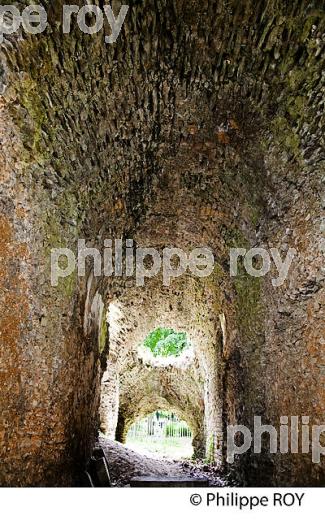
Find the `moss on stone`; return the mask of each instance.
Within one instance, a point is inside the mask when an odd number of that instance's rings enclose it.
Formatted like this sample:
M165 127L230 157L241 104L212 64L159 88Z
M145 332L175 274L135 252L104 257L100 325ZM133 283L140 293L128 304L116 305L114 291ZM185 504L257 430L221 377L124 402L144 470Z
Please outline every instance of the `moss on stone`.
M47 213L43 220L44 224L43 228L44 238L44 255L47 275L49 282L51 275L51 253L54 248L71 248L68 238L64 232L61 221L61 217L60 214L54 212L52 213ZM77 284L77 270L75 269L70 275L63 278L59 278L57 288L52 288L70 299L76 290Z
M249 275L245 270L243 265L239 261L239 272L238 276L234 277L234 284L237 296L236 302L239 327L244 338L244 339L255 344L260 331L263 327L262 318L261 282L261 278Z
M206 461L207 463L211 463L215 462L215 442L214 435L213 433L209 436L207 450Z
M106 313L104 312L101 320L98 337L98 341L99 353L101 354L104 352L106 344L107 334L108 330L107 325Z
M299 136L293 129L289 122L285 117L281 116L277 116L272 122L272 129L274 137L277 143L284 149L289 153L293 154L296 158L300 158L300 140Z
M39 87L36 82L29 77L24 77L21 83L21 102L22 106L26 109L33 123L33 127L32 140L31 146L36 152L40 152L40 144L42 132L42 126L46 119L46 115L43 109L39 92Z

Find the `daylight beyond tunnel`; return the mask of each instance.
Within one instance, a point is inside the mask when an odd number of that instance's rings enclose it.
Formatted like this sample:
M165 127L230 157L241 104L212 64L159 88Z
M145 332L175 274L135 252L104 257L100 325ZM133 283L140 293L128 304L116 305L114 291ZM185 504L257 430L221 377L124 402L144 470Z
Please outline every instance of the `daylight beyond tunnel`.
M319 446L323 441L324 395L324 252L324 14L322 2L234 0L132 0L117 42L106 45L102 34L85 34L74 26L70 34L62 33L62 1L42 1L48 12L49 28L41 34L13 33L3 40L0 71L1 198L0 203L1 288L0 427L0 486L71 486L79 483L101 438L107 439L107 453L121 450L134 426L158 411L174 414L191 432L191 455L195 461L205 461L209 468L233 476L240 485L321 485L325 478L324 457L312 461L311 438L307 448L273 452L265 435L258 450L250 449L229 459L228 426L241 425L252 433L257 419L279 432L285 417L292 431L291 418L296 416L301 433L302 417L308 417L309 432L317 426ZM112 463L112 475L119 466L118 456ZM162 333L157 343L151 334Z
M128 431L125 445L136 451L145 455L159 458L168 457L174 459L187 459L193 457L192 434L191 430L186 422L180 419L172 412L162 410L158 410L153 413L135 422Z

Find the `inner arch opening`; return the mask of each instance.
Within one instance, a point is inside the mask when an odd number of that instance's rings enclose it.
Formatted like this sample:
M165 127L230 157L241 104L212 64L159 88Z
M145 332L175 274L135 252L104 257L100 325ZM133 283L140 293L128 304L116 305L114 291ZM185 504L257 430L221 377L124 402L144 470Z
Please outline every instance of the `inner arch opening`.
M161 326L156 328L149 333L138 347L137 351L139 359L154 366L175 365L185 365L193 360L193 347L188 336L187 332L173 330L175 329Z

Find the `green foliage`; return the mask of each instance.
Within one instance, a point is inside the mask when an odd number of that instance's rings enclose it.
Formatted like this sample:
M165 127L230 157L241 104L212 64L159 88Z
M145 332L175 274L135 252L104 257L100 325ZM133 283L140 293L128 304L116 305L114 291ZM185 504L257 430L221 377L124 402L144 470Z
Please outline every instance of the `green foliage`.
M189 345L187 338L186 332L176 332L172 329L160 327L151 332L144 340L144 346L150 350L155 357L160 356L166 357L171 355L175 356L179 356Z
M170 422L166 424L164 433L165 437L175 437L180 435L183 437L191 437L191 432L189 428L186 423L182 421L183 422Z

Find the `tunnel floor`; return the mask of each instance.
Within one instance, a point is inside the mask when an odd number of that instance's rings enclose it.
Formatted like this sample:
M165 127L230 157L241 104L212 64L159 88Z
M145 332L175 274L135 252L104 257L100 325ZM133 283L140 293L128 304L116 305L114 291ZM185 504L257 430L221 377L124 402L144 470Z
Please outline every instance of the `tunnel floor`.
M167 459L161 460L148 457L140 454L126 447L121 443L101 437L99 441L99 445L104 451L109 465L109 469L112 485L116 487L129 487L131 479L135 477L149 476L158 477L202 478L209 479L209 486L221 487L236 484L228 479L220 470L213 465L202 462L194 462L186 460L175 460Z

